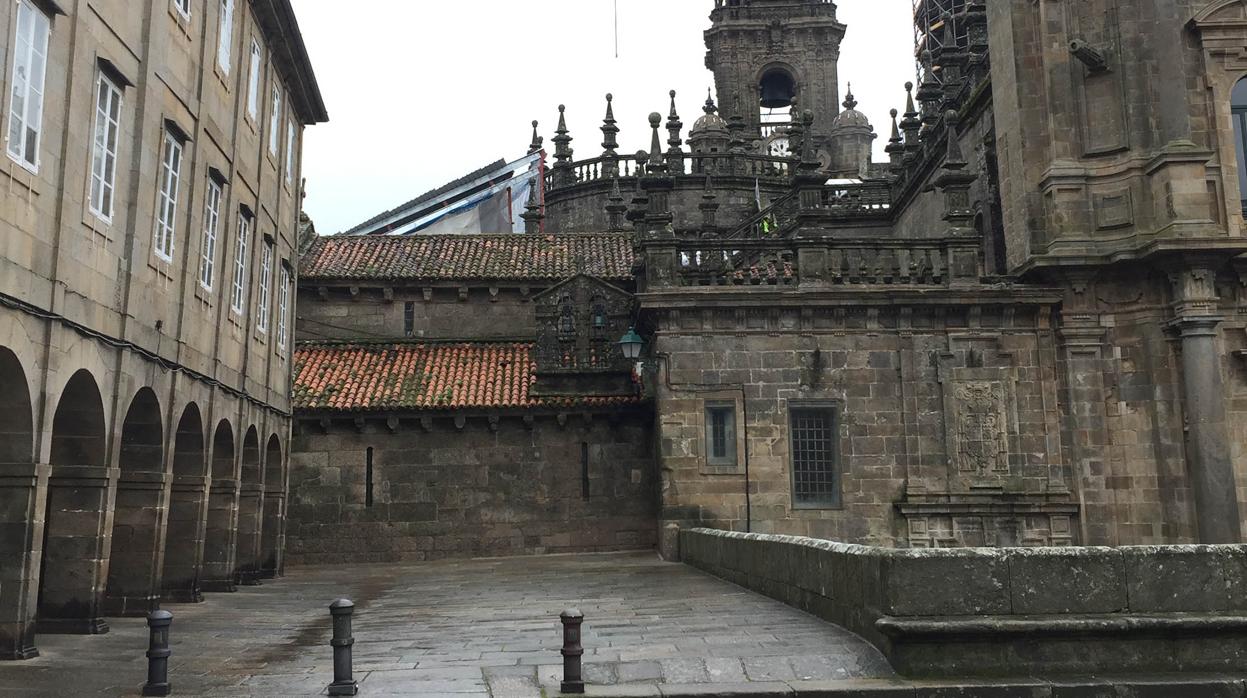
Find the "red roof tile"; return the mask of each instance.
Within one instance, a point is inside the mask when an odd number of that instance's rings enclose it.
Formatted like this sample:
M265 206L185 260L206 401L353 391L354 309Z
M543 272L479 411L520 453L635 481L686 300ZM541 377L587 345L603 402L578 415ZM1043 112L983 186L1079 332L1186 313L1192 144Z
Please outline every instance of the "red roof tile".
M444 281L459 280L562 280L578 273L577 261L583 261L584 273L608 280L631 280L634 257L630 235L620 234L512 235L365 236L336 236L320 238L301 259L300 272L303 279Z
M624 397L539 398L528 395L535 376L530 343L458 343L454 344L396 344L352 345L346 344L304 345L295 350L293 402L296 411L336 411L445 410L484 408L518 408L634 404L639 398Z

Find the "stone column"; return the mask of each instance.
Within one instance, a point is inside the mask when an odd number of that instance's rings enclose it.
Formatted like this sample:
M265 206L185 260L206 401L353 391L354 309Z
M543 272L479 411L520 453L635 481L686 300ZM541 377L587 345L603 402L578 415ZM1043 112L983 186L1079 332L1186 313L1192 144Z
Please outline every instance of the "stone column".
M205 503L210 481L206 476L176 475L170 489L168 523L165 536L162 587L164 600L177 603L197 603L203 601L201 583L205 530Z
M166 518L168 475L162 472L123 472L118 484L113 517L113 539L104 609L107 616L142 617L159 608L162 555L161 527Z
M1186 264L1169 272L1174 288L1176 318L1171 325L1180 333L1182 347L1183 405L1188 430L1186 452L1194 497L1200 542L1206 544L1241 543L1240 518L1235 477L1229 450L1229 438L1226 420L1226 397L1221 374L1221 357L1218 347L1219 327L1223 319L1217 315L1216 267L1210 263Z
M268 490L265 494L261 535L260 578L264 579L275 578L281 574L282 560L284 550L285 492L280 490Z
M38 597L38 633L98 634L107 633L109 628L103 617L102 603L106 582L107 557L110 547L111 531L108 513L110 480L115 480L119 471L105 466L87 465L55 465L48 482L45 529Z
M203 568L201 586L205 592L236 592L235 564L237 540L237 517L240 488L240 481L232 479L212 479L208 500L207 524L204 542Z
M39 653L35 646L35 623L38 588L39 562L42 549L46 483L51 467L45 464L21 463L0 464L0 562L0 633L0 660L17 660L37 657Z
M261 527L264 499L263 485L259 483L246 483L241 486L237 528L236 579L239 584L252 586L260 584L260 555Z

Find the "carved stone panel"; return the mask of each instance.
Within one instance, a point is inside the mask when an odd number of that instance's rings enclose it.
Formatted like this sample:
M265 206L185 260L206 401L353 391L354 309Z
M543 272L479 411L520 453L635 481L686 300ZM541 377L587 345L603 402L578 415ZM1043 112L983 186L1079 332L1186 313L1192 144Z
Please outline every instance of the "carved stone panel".
M954 458L961 472L983 475L1009 472L1008 419L1005 407L1005 386L999 381L972 381L954 384L955 426L951 435L955 440L951 445Z

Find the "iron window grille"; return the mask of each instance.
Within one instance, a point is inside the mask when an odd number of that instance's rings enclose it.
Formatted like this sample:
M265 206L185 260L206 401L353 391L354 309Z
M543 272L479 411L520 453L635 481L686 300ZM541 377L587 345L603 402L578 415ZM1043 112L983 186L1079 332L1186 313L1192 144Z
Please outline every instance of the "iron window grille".
M790 407L790 426L789 430L792 473L793 501L794 508L835 508L841 505L839 462L838 426L839 418L835 406L821 405Z

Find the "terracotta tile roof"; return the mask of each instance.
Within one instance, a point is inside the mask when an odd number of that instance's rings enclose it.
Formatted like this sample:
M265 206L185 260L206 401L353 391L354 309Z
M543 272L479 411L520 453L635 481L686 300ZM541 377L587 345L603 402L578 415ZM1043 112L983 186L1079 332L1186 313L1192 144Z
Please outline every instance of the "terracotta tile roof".
M301 279L436 281L471 280L562 280L577 274L577 261L582 259L585 273L607 280L631 280L634 256L629 234L571 234L567 235L461 235L378 237L333 236L319 239L300 260Z
M639 402L639 398L625 397L536 398L528 394L535 377L530 343L450 343L440 344L307 344L296 348L293 384L293 402L295 410L308 411L358 412L402 410L456 410L460 409L622 405Z

